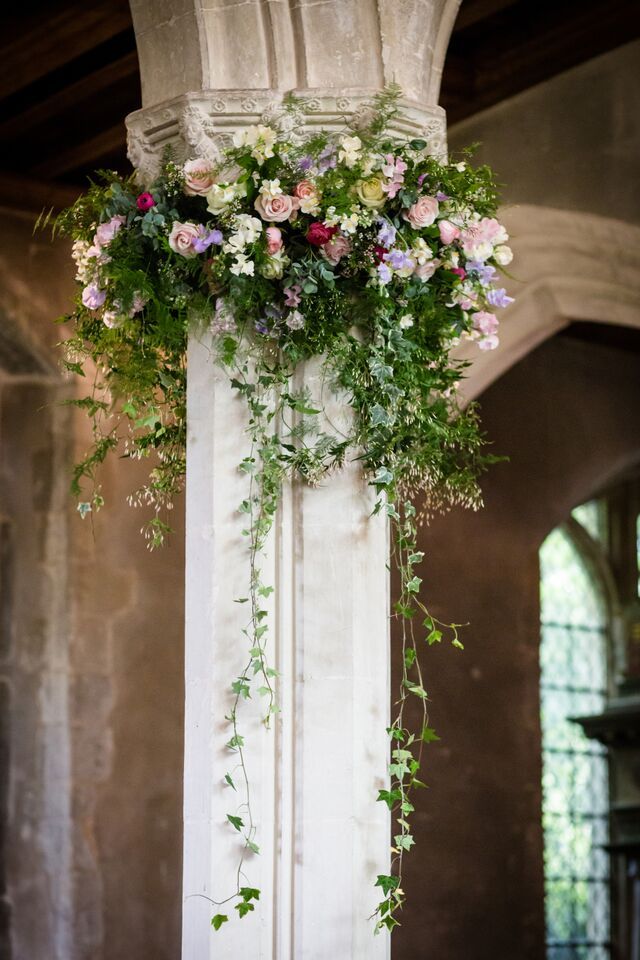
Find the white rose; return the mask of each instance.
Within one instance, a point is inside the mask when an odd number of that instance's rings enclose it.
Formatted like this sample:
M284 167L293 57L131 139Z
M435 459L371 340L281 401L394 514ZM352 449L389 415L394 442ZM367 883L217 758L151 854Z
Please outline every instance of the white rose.
M225 212L236 199L246 195L246 188L244 184L240 183L234 184L214 184L206 195L208 211L217 216Z

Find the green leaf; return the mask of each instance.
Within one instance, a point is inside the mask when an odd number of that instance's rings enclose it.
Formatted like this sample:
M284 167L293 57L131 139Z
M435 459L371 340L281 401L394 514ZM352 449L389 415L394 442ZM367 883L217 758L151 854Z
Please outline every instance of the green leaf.
M260 853L260 849L258 845L254 842L252 841L247 841L247 848L252 852L255 854L259 855Z
M228 922L228 915L217 914L211 919L211 924L217 932L220 928L224 922Z
M403 834L397 835L394 838L395 843L398 848L406 850L410 850L415 843L413 836L410 834Z
M227 819L238 832L240 832L244 826L242 818L228 814L227 815Z
M416 651L412 648L408 648L405 652L404 660L407 668L411 668L416 660Z
M400 882L398 877L389 875L378 875L375 885L382 888L383 892L386 896L391 892L396 890L398 887Z
M406 583L406 588L408 592L413 593L418 593L422 582L422 578L415 576Z
M228 785L232 787L235 791L236 789L235 785L231 777L227 772L224 777L224 779Z
M247 902L253 900L260 900L260 890L256 888L244 887L240 887L239 894L243 900Z
M435 742L440 740L440 737L436 735L435 730L432 728L425 726L421 732L421 739L426 743Z
M426 639L427 643L431 645L441 641L442 637L442 632L434 628L429 634Z
M239 911L239 915L241 918L251 912L255 909L253 904L243 901L235 905L235 909Z

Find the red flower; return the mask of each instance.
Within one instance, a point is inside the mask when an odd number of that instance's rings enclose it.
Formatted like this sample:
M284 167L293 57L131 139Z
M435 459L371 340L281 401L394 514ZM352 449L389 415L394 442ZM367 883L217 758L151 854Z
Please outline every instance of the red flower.
M313 222L307 231L306 238L310 244L320 247L327 243L337 231L337 227L329 227L320 222Z
M137 197L136 204L140 211L147 211L157 204L151 193L147 192L143 192Z
M384 254L388 253L388 249L382 246L378 245L374 247L374 255L375 259L379 262L383 261Z
M466 272L463 268L459 267L452 267L451 272L457 275L460 279L464 280L466 276Z

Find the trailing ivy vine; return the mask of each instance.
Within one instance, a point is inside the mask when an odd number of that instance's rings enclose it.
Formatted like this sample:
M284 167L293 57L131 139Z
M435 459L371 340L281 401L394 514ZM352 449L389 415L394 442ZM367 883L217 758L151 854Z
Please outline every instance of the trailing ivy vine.
M431 155L425 139L402 139L389 132L400 91L387 90L376 99L367 125L305 137L295 132L300 103L288 102L279 129L262 125L240 130L213 161L197 157L179 165L168 155L158 179L147 185L106 172L71 209L57 218L56 227L72 238L79 290L64 362L68 372L93 379L88 395L72 401L92 418L94 444L73 474L81 517L104 505L97 470L110 452L150 460L149 480L129 501L152 512L143 529L151 547L160 545L170 529L170 508L185 479L186 349L188 335L213 334L217 361L247 411L246 452L238 469L248 476L248 496L238 507L245 520L248 562L247 596L227 599L247 607L244 668L231 682L232 706L228 714L230 767L224 779L239 800L226 819L240 840L236 883L217 907L232 903L240 918L253 911L261 892L249 884L247 854L259 854L242 725L242 702L253 696L261 699L266 726L278 711L278 673L270 662L268 600L274 588L262 579L262 559L286 482L322 483L347 462L357 461L377 495L375 512L385 511L393 531L392 563L399 576L400 592L393 613L400 623L402 676L391 726L388 786L377 798L390 809L394 825L391 869L376 878L381 898L374 915L376 930L394 928L403 904L402 865L414 842L410 826L424 747L438 738L429 722L422 664L423 651L446 638L459 648L458 625L437 622L422 601L417 534L421 517L457 504L479 507L478 477L489 462L474 405L460 406L456 390L467 365L454 357L460 340L475 340L481 350L498 346L496 310L511 301L497 281L499 268L512 260L506 231L495 218L497 197L490 170L471 166L468 156L448 162ZM325 392L353 413L339 431L297 374L309 360L318 365ZM421 702L421 723L412 730L407 708L410 697ZM230 916L217 911L211 923L218 930Z

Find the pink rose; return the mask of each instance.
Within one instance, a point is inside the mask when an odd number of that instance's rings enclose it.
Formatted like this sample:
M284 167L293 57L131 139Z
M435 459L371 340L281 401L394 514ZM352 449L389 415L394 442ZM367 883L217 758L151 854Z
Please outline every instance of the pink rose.
M267 252L271 257L283 248L282 234L279 228L275 227L269 227L266 229L267 245Z
M438 224L440 235L440 239L443 244L448 245L457 239L460 235L460 229L449 221L447 220L441 220Z
M99 225L96 230L94 238L94 243L100 247L106 246L111 242L126 220L126 216L118 215L113 217L107 222Z
M406 211L403 212L403 218L415 229L421 229L432 225L435 221L439 211L439 206L438 202L435 198L427 196L422 196Z
M198 158L186 162L183 169L184 177L184 193L190 196L203 196L207 194L215 182L215 178L209 163L203 159Z
M155 206L156 202L151 193L147 192L143 192L137 197L136 202L137 207L140 211L145 212Z
M327 243L334 235L337 231L337 227L328 227L323 223L316 221L311 224L306 234L306 238L310 244L320 247Z
M415 268L414 275L423 281L427 281L432 277L436 270L440 265L440 261L436 260L430 260L423 264L419 265Z
M200 235L198 226L192 223L181 223L177 221L173 224L169 239L169 245L173 251L185 257L189 258L197 256L197 252L193 245L198 240Z
M300 204L298 199L285 194L279 194L267 200L263 195L258 196L254 204L255 208L263 220L270 222L282 222L290 219L294 219Z
M484 311L478 311L473 316L473 328L485 336L492 336L496 334L499 326L499 321L495 314Z
M338 264L343 256L348 255L351 251L351 244L348 238L340 234L337 234L327 241L321 248L321 252L328 262L334 266Z
M490 335L484 337L478 341L478 348L484 351L492 350L497 348L499 344L499 339L497 335Z

